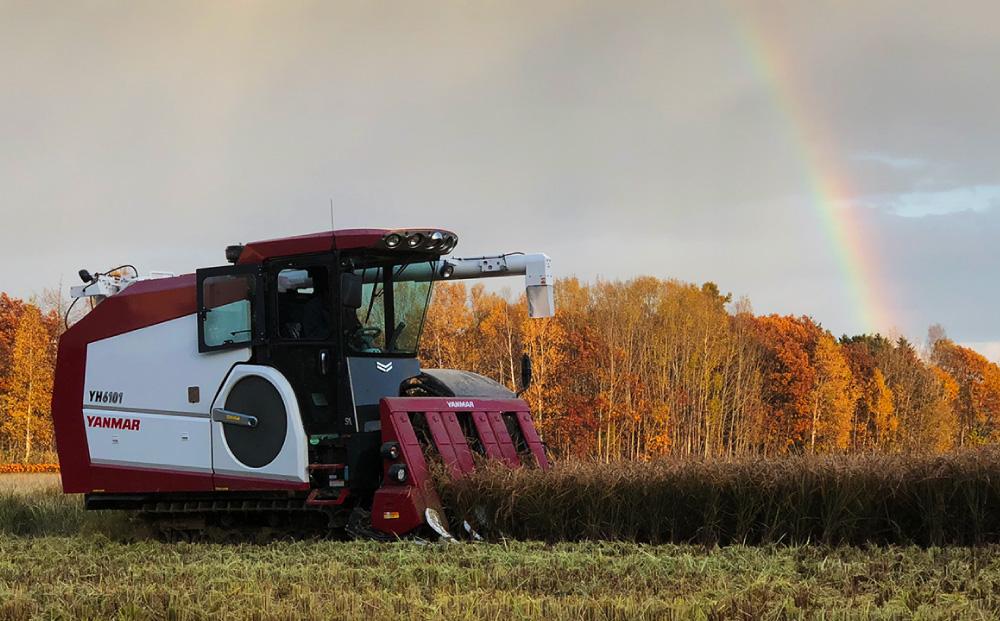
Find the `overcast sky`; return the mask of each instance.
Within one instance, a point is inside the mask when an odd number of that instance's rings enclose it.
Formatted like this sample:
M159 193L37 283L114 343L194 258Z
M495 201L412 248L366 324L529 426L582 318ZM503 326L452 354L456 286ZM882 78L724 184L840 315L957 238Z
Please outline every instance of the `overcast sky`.
M928 325L940 321L955 340L975 343L1000 358L997 312L1000 215L1000 9L996 3L934 2L419 2L12 2L0 0L0 289L19 295L73 281L80 266L95 270L121 263L180 272L222 263L226 244L329 229L329 198L336 200L336 227L443 226L460 233L459 256L509 250L546 251L560 276L620 278L641 274L718 283L723 290L750 297L756 311L812 315L836 334L866 330L833 241L824 226L808 172L833 175L849 193L837 206L876 250L860 263L890 312L891 329L921 341ZM769 75L761 41L795 80ZM805 155L819 147L833 166L817 170Z

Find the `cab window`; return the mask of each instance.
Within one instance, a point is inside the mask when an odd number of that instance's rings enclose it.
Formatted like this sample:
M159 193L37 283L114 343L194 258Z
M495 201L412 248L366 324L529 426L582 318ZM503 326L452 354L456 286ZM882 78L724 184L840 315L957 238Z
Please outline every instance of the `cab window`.
M311 266L280 270L277 276L277 316L279 334L283 339L298 340L328 340L332 334L331 302L329 295L329 275L326 266Z
M249 344L252 340L252 302L256 280L250 275L243 275L223 275L207 277L201 282L202 306L201 310L203 343L206 348L217 348Z
M345 307L344 321L346 341L349 348L358 353L382 354L387 353L412 354L417 351L425 314L430 297L431 285L429 281L417 282L405 280L405 265L399 266L371 267L357 271L363 282L360 308L354 309ZM390 289L386 291L386 279Z

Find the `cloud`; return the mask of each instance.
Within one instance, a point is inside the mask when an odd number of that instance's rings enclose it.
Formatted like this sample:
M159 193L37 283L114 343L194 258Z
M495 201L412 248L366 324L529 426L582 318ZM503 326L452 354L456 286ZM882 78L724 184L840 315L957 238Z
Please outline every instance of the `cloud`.
M1000 206L1000 184L977 185L933 191L919 191L888 195L863 197L860 202L871 205L900 216L911 218L948 214L967 211L981 213Z
M909 170L921 168L926 166L927 162L923 159L878 153L862 153L854 156L854 160L862 162L872 162L886 166L899 170Z

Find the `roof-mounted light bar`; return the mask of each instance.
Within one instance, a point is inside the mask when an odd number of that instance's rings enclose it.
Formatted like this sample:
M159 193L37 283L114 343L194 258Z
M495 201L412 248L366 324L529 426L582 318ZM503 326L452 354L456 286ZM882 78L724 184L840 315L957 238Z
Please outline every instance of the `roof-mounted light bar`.
M381 242L385 249L396 251L424 252L435 254L448 254L457 246L458 238L456 234L449 231L437 229L409 229L405 230L393 230L384 235Z

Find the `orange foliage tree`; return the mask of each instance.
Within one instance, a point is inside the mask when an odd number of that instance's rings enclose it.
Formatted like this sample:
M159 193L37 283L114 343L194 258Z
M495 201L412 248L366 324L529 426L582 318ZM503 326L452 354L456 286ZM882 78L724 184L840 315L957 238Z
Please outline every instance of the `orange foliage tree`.
M958 444L963 446L967 444L980 444L995 441L1000 430L1000 369L977 352L958 345L946 338L941 338L932 345L931 361L955 382L955 395L950 399L958 426Z

